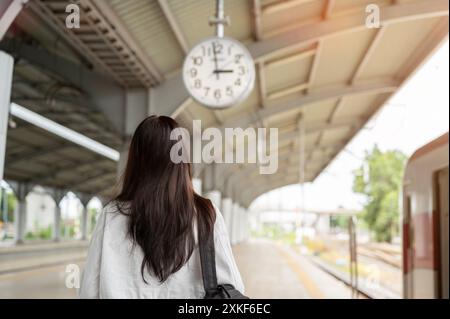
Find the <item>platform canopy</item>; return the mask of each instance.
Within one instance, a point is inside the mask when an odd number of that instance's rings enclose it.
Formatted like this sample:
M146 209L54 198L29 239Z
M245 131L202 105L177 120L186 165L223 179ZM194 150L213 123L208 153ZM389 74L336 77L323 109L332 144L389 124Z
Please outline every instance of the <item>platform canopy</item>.
M142 111L132 105L145 94L149 112L173 116L182 124L190 128L193 119L201 119L203 127L275 127L279 129L279 171L272 175L259 175L257 165L218 165L218 175L223 183L222 188L232 187L240 203L247 206L259 195L272 189L293 183L313 181L389 99L448 36L448 0L225 0L225 12L231 19L231 25L225 29L225 35L242 41L254 57L257 73L256 85L249 98L239 105L225 110L212 110L199 105L190 99L182 83L180 72L184 57L190 48L203 39L214 34L213 28L208 26L208 17L214 13L215 0L74 0L81 8L81 28L68 30L65 25L67 0L31 0L20 13L0 44L0 49L10 52L16 59L13 88L13 101L118 150L123 146L130 132L129 117L141 117ZM58 187L94 194L108 194L115 179L116 163L61 140L18 120L17 127L8 130L6 178ZM380 28L367 28L366 23L366 6L374 3L380 7L381 23ZM303 178L300 173L299 156L306 156L306 163ZM300 145L304 145L305 154L301 155Z

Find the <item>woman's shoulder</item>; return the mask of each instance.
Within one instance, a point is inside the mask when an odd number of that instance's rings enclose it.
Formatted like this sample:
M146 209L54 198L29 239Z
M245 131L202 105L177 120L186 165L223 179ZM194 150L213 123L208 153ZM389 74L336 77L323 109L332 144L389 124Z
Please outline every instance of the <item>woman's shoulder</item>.
M122 234L126 234L127 230L128 218L125 207L120 205L115 202L110 202L104 206L97 219L94 234L100 234L104 237L108 238L108 240L116 238L122 238Z
M129 210L129 204L115 201L109 201L103 208L97 220L97 223L100 223L99 227L104 228L110 229L116 227L123 228L126 223L128 210Z
M103 207L103 213L120 213L125 214L129 211L130 207L130 203L128 202L121 202L114 200L110 201Z

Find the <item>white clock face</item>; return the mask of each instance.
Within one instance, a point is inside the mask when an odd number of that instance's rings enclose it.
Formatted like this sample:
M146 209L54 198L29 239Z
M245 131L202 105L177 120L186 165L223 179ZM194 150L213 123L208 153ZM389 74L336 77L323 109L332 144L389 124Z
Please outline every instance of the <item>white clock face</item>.
M190 51L185 60L183 68L183 77L184 83L190 95L198 102L204 105L214 108L225 108L236 104L244 100L249 94L253 88L255 77L254 62L250 54L242 44L229 38L219 38L215 37L206 40L198 44Z

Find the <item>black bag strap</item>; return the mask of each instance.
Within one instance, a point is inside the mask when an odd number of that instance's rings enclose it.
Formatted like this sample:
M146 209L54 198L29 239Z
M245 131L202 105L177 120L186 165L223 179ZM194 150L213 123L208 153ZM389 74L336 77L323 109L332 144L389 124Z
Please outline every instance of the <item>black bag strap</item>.
M214 235L214 231L212 230L207 238L202 240L203 236L199 236L199 249L200 255L202 276L204 288L207 296L217 291L218 284L217 281L216 269L215 258Z

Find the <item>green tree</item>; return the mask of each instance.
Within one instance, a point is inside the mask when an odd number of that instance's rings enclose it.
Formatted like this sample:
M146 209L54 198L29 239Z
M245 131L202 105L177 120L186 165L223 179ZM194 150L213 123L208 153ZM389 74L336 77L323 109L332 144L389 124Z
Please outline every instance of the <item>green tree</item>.
M14 218L14 211L17 204L17 201L13 193L7 191L7 212L8 216L7 217L9 222L12 222ZM3 191L0 191L0 220L3 221L4 217L4 211L3 213L4 205L5 207L3 200L4 200L4 196L3 192L5 191L3 188Z
M330 217L330 227L332 228L347 229L348 225L348 216L332 215Z
M362 216L369 229L374 235L376 241L385 241L390 242L399 230L399 192L401 188L405 164L407 159L406 155L399 151L393 151L381 152L377 146L375 145L371 152L366 152L364 163L360 168L354 171L354 175L353 190L365 196L366 202Z

